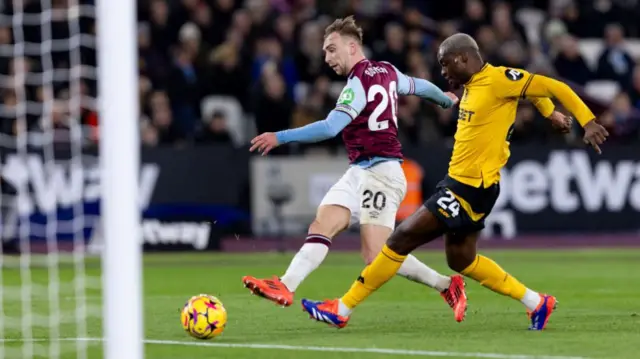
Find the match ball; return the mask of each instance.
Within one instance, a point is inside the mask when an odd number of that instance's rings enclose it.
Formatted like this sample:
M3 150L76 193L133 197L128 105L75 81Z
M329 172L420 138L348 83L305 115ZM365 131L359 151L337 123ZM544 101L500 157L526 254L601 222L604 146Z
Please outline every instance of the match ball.
M212 339L222 334L225 329L227 322L227 312L220 300L214 296L205 294L200 294L189 299L181 311L181 316L180 320L184 330L192 337L205 340Z

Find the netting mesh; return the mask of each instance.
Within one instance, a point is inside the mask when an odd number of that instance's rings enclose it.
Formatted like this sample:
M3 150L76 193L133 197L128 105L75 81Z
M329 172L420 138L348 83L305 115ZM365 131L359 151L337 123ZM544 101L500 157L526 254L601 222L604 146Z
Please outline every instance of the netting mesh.
M86 244L96 226L99 204L99 173L97 161L96 68L95 6L91 0L15 0L0 2L0 148L2 160L0 169L2 192L0 199L1 229L3 247L0 304L0 358L64 357L91 358L88 337L101 337L100 279L99 260L86 257Z

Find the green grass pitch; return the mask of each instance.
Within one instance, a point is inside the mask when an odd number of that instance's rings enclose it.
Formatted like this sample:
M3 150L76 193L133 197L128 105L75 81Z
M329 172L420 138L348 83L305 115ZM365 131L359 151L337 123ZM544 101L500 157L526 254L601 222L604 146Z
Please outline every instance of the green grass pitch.
M449 308L436 292L399 277L395 278L360 306L345 329L338 330L308 319L298 303L301 298L321 299L339 296L349 287L362 268L362 263L357 253L331 253L325 263L302 284L292 307L283 308L251 295L241 284L242 275L267 276L284 272L292 254L239 254L217 253L146 255L144 261L144 324L147 343L145 347L146 359L213 358L381 358L422 357L435 358L476 357L514 359L573 357L592 358L640 358L640 251L635 249L595 250L491 251L484 252L531 288L556 295L560 305L544 332L527 332L528 321L522 304L488 291L472 281L468 281L469 309L465 323L456 323ZM181 329L178 311L188 298L201 292L218 296L226 306L229 316L226 333L210 342L192 339ZM20 324L24 314L19 289L21 281L17 259L5 257L2 273L3 289L2 297L5 358L20 358L24 342ZM49 358L50 332L48 319L50 300L46 293L49 274L45 266L33 265L31 282L35 284L31 307L34 323L35 353ZM73 339L79 336L74 316L73 264L63 264L59 274L65 284L60 287L61 324L58 336ZM100 289L89 289L87 293L87 338L101 338ZM70 340L58 342L64 358L76 358L75 345L87 345L90 359L102 358L101 342L79 342ZM417 252L418 257L444 273L449 273L441 252ZM99 263L88 259L87 275L99 277ZM260 343L267 347L249 347Z

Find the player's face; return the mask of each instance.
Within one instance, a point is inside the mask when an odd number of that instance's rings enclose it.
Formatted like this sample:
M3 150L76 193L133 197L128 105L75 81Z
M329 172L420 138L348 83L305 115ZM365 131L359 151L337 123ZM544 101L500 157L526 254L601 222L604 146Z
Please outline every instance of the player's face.
M349 41L338 33L335 32L326 37L323 47L323 51L325 52L325 62L339 75L347 75L350 69L348 65L351 54L350 52L351 48Z
M453 89L458 89L469 80L468 72L466 68L466 59L464 56L450 53L443 53L443 51L438 51L438 61L442 67L441 72L442 76L447 80Z

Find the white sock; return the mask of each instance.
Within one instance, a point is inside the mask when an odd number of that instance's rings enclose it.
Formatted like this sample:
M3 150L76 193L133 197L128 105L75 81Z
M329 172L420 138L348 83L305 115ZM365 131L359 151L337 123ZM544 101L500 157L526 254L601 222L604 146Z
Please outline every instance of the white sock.
M424 284L441 292L442 292L448 289L452 279L448 276L444 276L426 265L412 255L408 255L398 271L398 274L410 280Z
M325 236L319 235L312 234L308 235L304 244L293 258L287 270L280 280L291 292L295 292L297 288L305 278L321 264L328 253L331 240Z
M522 300L521 301L530 311L534 311L537 307L540 302L541 299L540 294L527 288L524 296Z
M338 314L341 316L350 316L352 312L352 310L347 307L340 299L339 301L339 305Z

